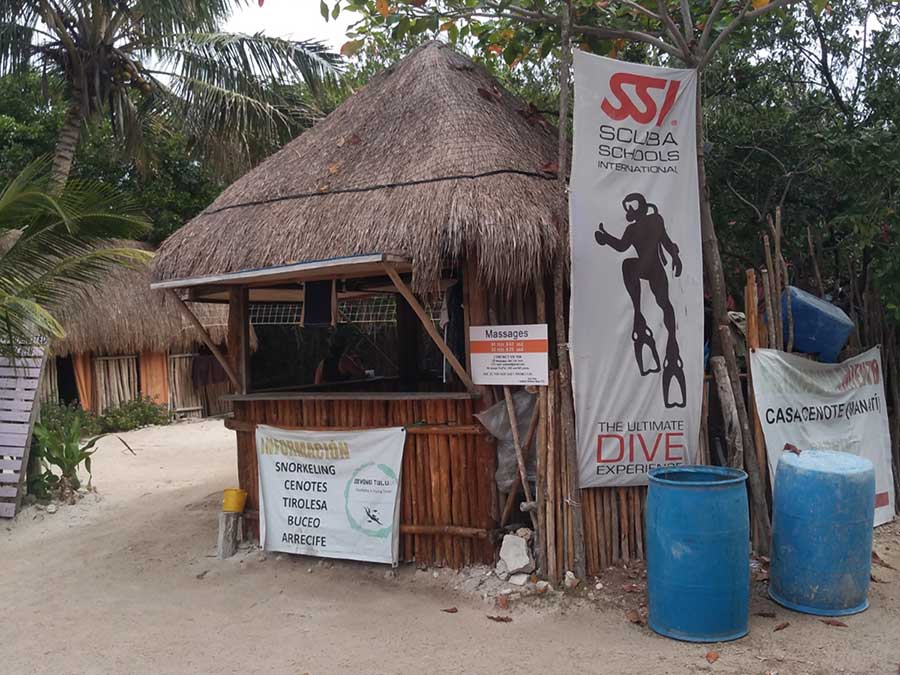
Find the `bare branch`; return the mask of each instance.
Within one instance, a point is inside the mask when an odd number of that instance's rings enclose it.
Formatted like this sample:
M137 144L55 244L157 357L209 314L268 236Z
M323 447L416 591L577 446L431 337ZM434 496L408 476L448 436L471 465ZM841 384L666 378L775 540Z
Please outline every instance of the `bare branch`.
M731 21L725 29L720 33L704 55L698 66L698 70L702 70L707 65L718 50L727 39L737 28L771 12L786 6L799 2L801 0L773 0L766 5L758 9L751 11L747 11L750 5L749 0L745 4L740 14Z
M725 3L725 0L716 0L715 4L712 9L708 18L707 19L702 33L699 47L701 52L706 49L713 26L721 10Z
M679 59L683 59L683 53L679 49L652 35L643 32L606 27L574 25L572 31L588 35L593 35L602 39L619 39L630 40L650 45L658 49Z
M632 0L621 0L621 4L636 12L640 13L657 21L662 21L662 17L641 5L631 1Z
M657 4L662 21L670 36L683 52L682 60L687 64L692 64L694 59L686 39L670 16L663 0L657 0Z
M737 198L742 202L748 206L753 210L760 221L763 221L763 216L760 210L751 202L739 193L732 185L730 181L726 181L726 185Z
M689 42L693 42L694 32L693 22L690 11L688 0L680 0L680 8L685 37Z

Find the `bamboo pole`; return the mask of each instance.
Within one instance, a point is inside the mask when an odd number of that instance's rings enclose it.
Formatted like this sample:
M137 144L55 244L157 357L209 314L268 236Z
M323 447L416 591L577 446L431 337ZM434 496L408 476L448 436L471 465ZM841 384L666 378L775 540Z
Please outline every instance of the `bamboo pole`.
M773 349L777 348L771 290L771 281L768 269L762 269L761 275L763 286L766 317L766 325L768 340L767 346Z
M820 267L818 260L818 255L813 236L811 226L806 226L807 236L808 250L812 264L819 298L824 298L825 294L825 290Z
M547 454L548 408L548 387L543 386L539 388L538 401L539 427L537 434L538 439L537 448L537 468L536 501L538 517L538 526L537 569L539 574L548 575L547 562L546 488ZM545 324L547 320L546 313L546 300L543 277L539 273L535 285L536 319L538 323Z

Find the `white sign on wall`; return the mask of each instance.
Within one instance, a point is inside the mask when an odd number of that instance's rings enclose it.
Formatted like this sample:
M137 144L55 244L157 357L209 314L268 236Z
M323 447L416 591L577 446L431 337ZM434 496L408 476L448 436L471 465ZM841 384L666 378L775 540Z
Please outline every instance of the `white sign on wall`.
M692 463L699 439L703 372L703 283L695 123L697 75L695 70L660 68L609 59L576 50L574 62L575 85L574 146L570 199L572 273L570 350L572 361L581 487L648 484L648 472L654 467Z
M256 435L259 474L260 540L265 550L384 563L397 563L399 536L399 497L402 461L406 431L403 427L351 432L342 431L322 432L287 430L259 424Z
M769 349L754 349L750 356L754 391L758 412L766 443L768 464L773 480L779 459L787 443L801 449L820 449L848 452L868 459L874 464L876 477L875 517L874 526L890 522L894 516L894 496L889 425L883 380L880 348L875 348L838 364L819 363L796 355Z
M470 348L472 377L475 384L482 385L548 385L548 329L546 324L528 325L478 326L470 326Z

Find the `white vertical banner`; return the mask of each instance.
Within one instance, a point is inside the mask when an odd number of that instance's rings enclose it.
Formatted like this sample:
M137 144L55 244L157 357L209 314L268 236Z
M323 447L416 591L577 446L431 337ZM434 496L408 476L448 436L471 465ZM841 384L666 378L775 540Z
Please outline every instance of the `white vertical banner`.
M384 563L397 563L399 548L399 499L402 461L406 432L403 427L355 431L318 431L288 430L259 424L255 430L258 461L260 516L260 540L265 550Z
M574 60L575 87L574 144L570 200L572 275L570 348L572 360L581 487L646 485L650 468L694 462L699 437L703 371L703 283L695 124L697 71L644 66L600 57L576 50Z
M767 449L768 466L774 481L777 465L786 443L801 449L817 449L848 452L869 459L874 465L876 477L874 526L892 521L895 511L890 436L880 348L874 348L838 364L819 363L797 355L769 349L755 349L750 355L754 393Z

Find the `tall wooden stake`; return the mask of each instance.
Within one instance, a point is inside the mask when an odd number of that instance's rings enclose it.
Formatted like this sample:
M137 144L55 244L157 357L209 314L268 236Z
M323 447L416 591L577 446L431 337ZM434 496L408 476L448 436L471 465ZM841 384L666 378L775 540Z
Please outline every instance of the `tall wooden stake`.
M558 150L559 160L558 184L559 188L559 206L558 217L560 240L560 248L554 262L553 280L554 284L555 326L559 364L562 435L568 475L568 494L565 501L572 514L574 572L578 578L584 578L586 574L585 551L581 499L577 468L577 451L575 439L575 421L570 359L568 347L567 326L564 309L565 297L564 293L569 244L568 227L568 201L567 178L568 154L568 119L570 102L571 22L571 0L567 0L562 8L562 37L560 67L560 93Z

